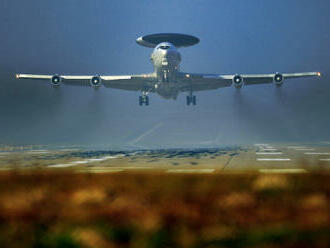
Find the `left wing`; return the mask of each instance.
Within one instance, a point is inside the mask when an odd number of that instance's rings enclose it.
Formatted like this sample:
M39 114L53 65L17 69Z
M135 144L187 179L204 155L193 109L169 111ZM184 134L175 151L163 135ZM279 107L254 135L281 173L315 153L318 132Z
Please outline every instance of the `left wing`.
M242 78L245 85L265 84L269 83L273 83L282 84L284 80L289 79L300 78L313 77L317 76L320 77L322 73L318 72L303 72L301 73L286 73L282 74L278 73L268 74L245 74L241 75Z
M302 73L286 73L282 74L278 73L266 74L244 74L240 75L238 74L232 75L210 74L183 73L178 74L183 86L181 89L183 91L199 91L216 89L233 85L237 88L241 88L243 85L252 85L261 84L274 83L278 86L282 85L284 80L288 79L321 76L321 72L304 72Z
M153 73L148 74L130 75L117 75L119 76L111 75L53 75L31 74L17 74L16 77L17 79L21 79L40 80L49 81L55 86L62 84L81 86L87 86L98 87L102 85L108 88L112 88L125 90L138 91L147 90L153 88L154 84L157 80L157 76Z

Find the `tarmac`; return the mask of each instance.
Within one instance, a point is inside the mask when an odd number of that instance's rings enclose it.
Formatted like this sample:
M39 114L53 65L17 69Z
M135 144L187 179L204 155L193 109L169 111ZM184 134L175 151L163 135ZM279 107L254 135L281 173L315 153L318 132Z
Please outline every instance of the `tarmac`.
M19 170L39 168L47 170L54 169L71 169L77 172L106 173L131 172L153 172L177 174L177 173L198 174L211 174L240 171L257 171L261 173L307 173L320 170L330 170L330 144L324 143L307 145L301 144L255 144L248 146L231 146L215 148L189 149L169 149L124 151L90 150L76 148L46 149L48 148L36 149L9 149L0 151L0 170Z

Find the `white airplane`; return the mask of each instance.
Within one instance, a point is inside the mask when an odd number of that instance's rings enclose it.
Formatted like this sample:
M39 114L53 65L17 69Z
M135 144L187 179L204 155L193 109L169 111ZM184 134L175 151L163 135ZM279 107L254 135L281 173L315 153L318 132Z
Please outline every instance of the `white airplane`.
M212 90L233 85L238 89L245 85L273 83L278 87L282 85L285 79L305 77L321 76L320 72L285 73L257 74L236 74L232 75L220 74L207 74L180 72L180 68L181 56L177 48L191 46L199 43L199 39L190 35L170 33L163 33L159 34L154 34L140 37L136 40L137 44L154 49L150 57L154 67L154 73L135 75L62 75L56 74L50 75L28 74L17 74L16 79L49 80L53 86L58 86L62 83L72 85L90 86L94 88L98 88L102 85L108 88L135 91L139 91L143 94L139 98L139 105L149 105L148 93L157 93L165 99L176 99L180 92L188 92L186 99L187 105L196 105L196 96L192 93L196 91Z

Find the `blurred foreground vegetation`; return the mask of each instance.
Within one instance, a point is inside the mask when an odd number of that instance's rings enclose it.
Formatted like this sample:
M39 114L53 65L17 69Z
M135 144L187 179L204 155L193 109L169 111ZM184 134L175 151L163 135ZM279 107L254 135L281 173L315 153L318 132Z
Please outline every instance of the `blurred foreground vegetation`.
M277 247L330 247L330 173L296 174L292 175L284 174L233 173L207 175L171 175L156 173L79 174L72 171L13 171L0 173L0 247L134 247Z

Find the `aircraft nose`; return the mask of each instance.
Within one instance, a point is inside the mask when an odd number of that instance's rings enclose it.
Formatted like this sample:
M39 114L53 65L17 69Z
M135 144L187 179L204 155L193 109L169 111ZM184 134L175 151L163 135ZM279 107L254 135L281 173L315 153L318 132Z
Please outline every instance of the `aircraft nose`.
M178 56L178 52L175 50L167 50L165 54L164 54L166 58L170 59L175 58L179 57Z
M169 55L169 50L163 50L162 48L161 53L166 56L168 53Z

